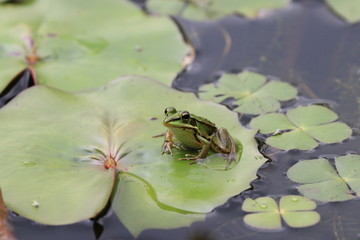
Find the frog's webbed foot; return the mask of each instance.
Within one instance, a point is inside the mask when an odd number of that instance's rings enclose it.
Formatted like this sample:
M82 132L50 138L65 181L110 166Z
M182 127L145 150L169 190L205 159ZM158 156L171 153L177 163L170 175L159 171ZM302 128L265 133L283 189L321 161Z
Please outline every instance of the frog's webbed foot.
M232 162L233 164L233 162L237 163L238 161L237 154L235 146L230 153L229 153L225 159L227 162L225 169L226 170L228 169Z
M164 155L162 154L167 153L171 155L172 155L172 147L176 148L180 150L181 148L180 149L180 144L178 143L174 143L171 141L165 141L162 147L161 154Z
M186 158L180 158L177 160L184 161L191 161L191 162L187 164L191 165L196 164L196 163L201 162L205 160L205 158L201 158L197 155L187 154L186 155L185 154Z

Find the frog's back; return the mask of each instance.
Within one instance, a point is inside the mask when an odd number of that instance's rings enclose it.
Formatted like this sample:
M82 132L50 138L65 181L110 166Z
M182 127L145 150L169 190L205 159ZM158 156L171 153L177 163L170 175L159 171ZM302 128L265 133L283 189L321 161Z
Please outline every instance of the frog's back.
M209 137L218 130L215 124L209 120L203 117L198 116L194 115L193 115L196 120L196 125L199 130L202 136Z

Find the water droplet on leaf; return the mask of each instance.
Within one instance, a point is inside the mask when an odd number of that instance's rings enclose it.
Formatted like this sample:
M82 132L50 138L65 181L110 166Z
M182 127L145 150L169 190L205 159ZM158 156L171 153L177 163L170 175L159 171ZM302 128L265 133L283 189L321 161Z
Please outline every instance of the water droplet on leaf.
M28 167L32 167L37 165L38 164L32 161L25 161L21 163L21 166Z
M268 207L266 204L262 204L261 203L260 208L265 209Z
M299 200L299 198L297 197L293 197L292 196L291 201L296 202L300 201Z
M33 200L32 205L33 207L38 208L40 205L40 203L35 200Z

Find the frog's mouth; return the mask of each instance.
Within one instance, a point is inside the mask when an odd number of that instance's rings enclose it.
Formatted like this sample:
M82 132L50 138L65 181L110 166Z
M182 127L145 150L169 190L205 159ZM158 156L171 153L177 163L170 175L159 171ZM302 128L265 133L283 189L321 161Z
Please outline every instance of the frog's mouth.
M195 130L198 128L191 126L185 126L183 125L179 126L168 123L172 121L164 121L163 124L166 127L170 128L174 128L188 130Z

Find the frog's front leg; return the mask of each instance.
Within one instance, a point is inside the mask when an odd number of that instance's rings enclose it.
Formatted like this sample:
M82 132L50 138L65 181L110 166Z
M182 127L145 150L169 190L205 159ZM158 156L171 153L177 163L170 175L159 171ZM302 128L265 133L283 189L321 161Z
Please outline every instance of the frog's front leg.
M199 135L197 135L198 140L202 143L202 145L200 153L198 155L190 156L192 157L182 158L177 159L179 160L185 161L194 160L203 159L207 157L208 153L211 148L211 141ZM197 162L198 161L195 161L191 163L189 164L193 164Z
M225 128L219 128L212 139L211 146L212 150L216 152L221 153L227 154L226 160L227 164L225 168L226 169L229 167L232 162L236 162L238 161L237 156L237 147L235 141L229 133Z
M174 144L172 140L173 134L170 130L168 130L165 135L164 142L162 147L161 154L168 153L171 155L172 155L172 151L171 148L174 147L178 149L180 149L180 147L178 145Z

